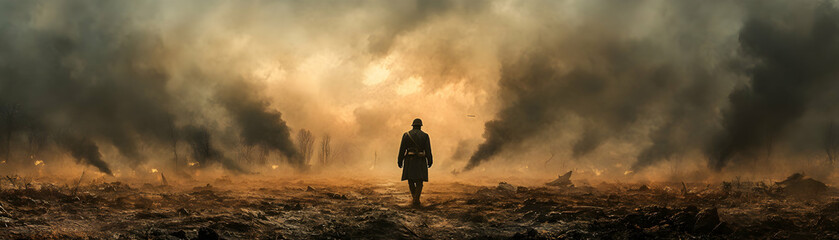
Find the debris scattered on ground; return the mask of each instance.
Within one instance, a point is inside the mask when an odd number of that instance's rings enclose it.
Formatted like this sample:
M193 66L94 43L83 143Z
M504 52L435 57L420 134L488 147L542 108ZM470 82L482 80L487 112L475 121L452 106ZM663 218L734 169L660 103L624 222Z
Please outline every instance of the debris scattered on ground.
M574 186L570 179L571 176L573 171L569 171L563 175L559 175L557 179L553 181L552 181L545 184L549 186L566 187L572 187Z
M709 233L721 223L719 217L717 208L711 208L700 211L696 217L696 222L693 229L694 232L703 233Z
M219 234L214 230L210 228L204 227L203 227L198 230L198 240L219 240L220 238Z
M511 193L515 193L517 189L516 187L512 185L505 182L500 182L496 188L498 190L504 192Z
M162 173L164 172L160 172L162 186L168 186L169 184L164 174Z
M337 199L346 200L349 198L345 195L339 194L327 192L325 195L333 199Z
M825 193L828 189L827 185L822 182L813 179L808 177L801 173L795 173L783 181L779 182L775 184L781 186L783 192L789 195L801 197L815 197Z
M411 208L408 188L398 188L391 184L375 184L360 182L346 185L306 184L289 181L235 185L209 185L195 182L164 188L142 188L143 183L100 182L81 185L73 196L74 184L59 186L31 180L30 187L17 187L5 180L0 185L0 239L324 239L621 239L760 239L783 238L812 239L839 238L839 192L829 189L821 193L822 198L800 198L785 194L785 189L808 179L802 175L777 184L736 180L723 184L691 183L649 183L654 189L639 191L644 186L618 183L603 183L593 187L558 188L545 186L517 186L502 182L495 186L478 186L459 183L432 182L426 185L423 194L423 208Z

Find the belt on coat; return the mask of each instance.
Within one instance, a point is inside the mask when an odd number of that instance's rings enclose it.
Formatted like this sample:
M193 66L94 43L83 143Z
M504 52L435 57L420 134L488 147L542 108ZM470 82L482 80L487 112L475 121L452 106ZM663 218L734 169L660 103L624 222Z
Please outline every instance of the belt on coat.
M424 151L422 152L410 152L410 151L406 153L406 156L414 156L423 157L425 156L425 152Z

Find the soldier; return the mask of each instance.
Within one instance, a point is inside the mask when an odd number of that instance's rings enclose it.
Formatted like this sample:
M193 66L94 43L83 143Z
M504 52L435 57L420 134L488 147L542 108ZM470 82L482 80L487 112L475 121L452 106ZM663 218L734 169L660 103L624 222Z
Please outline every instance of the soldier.
M409 188L413 198L413 206L420 206L420 197L423 186L423 182L428 182L428 170L432 165L433 161L429 136L421 130L422 123L421 119L417 118L412 123L413 129L403 134L400 146L398 158L398 166L403 169L401 180L408 180Z

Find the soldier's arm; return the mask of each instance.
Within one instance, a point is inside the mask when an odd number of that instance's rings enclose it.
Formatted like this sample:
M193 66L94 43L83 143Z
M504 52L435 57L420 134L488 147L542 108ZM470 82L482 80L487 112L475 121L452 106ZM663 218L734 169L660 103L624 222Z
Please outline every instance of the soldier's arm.
M403 164L404 156L405 153L407 149L406 139L406 135L404 134L403 134L400 145L399 149L398 158L398 166L401 168Z
M425 139L426 141L427 151L426 155L427 159L427 163L429 168L431 167L433 163L433 159L430 142L430 138L427 134Z

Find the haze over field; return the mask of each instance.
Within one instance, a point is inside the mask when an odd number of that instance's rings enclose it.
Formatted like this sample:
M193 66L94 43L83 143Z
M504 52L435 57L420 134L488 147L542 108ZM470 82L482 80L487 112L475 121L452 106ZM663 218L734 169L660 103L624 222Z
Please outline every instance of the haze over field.
M828 180L834 178L834 161L839 153L839 83L839 2L818 0L784 1L424 1L0 1L0 169L1 174L57 172L90 168L107 175L126 177L149 173L152 169L189 177L214 168L233 174L257 173L275 175L328 173L397 177L396 158L400 137L415 117L422 118L436 156L430 178L533 176L548 178L572 169L583 176L617 179L709 180L721 176L780 177L799 170Z

